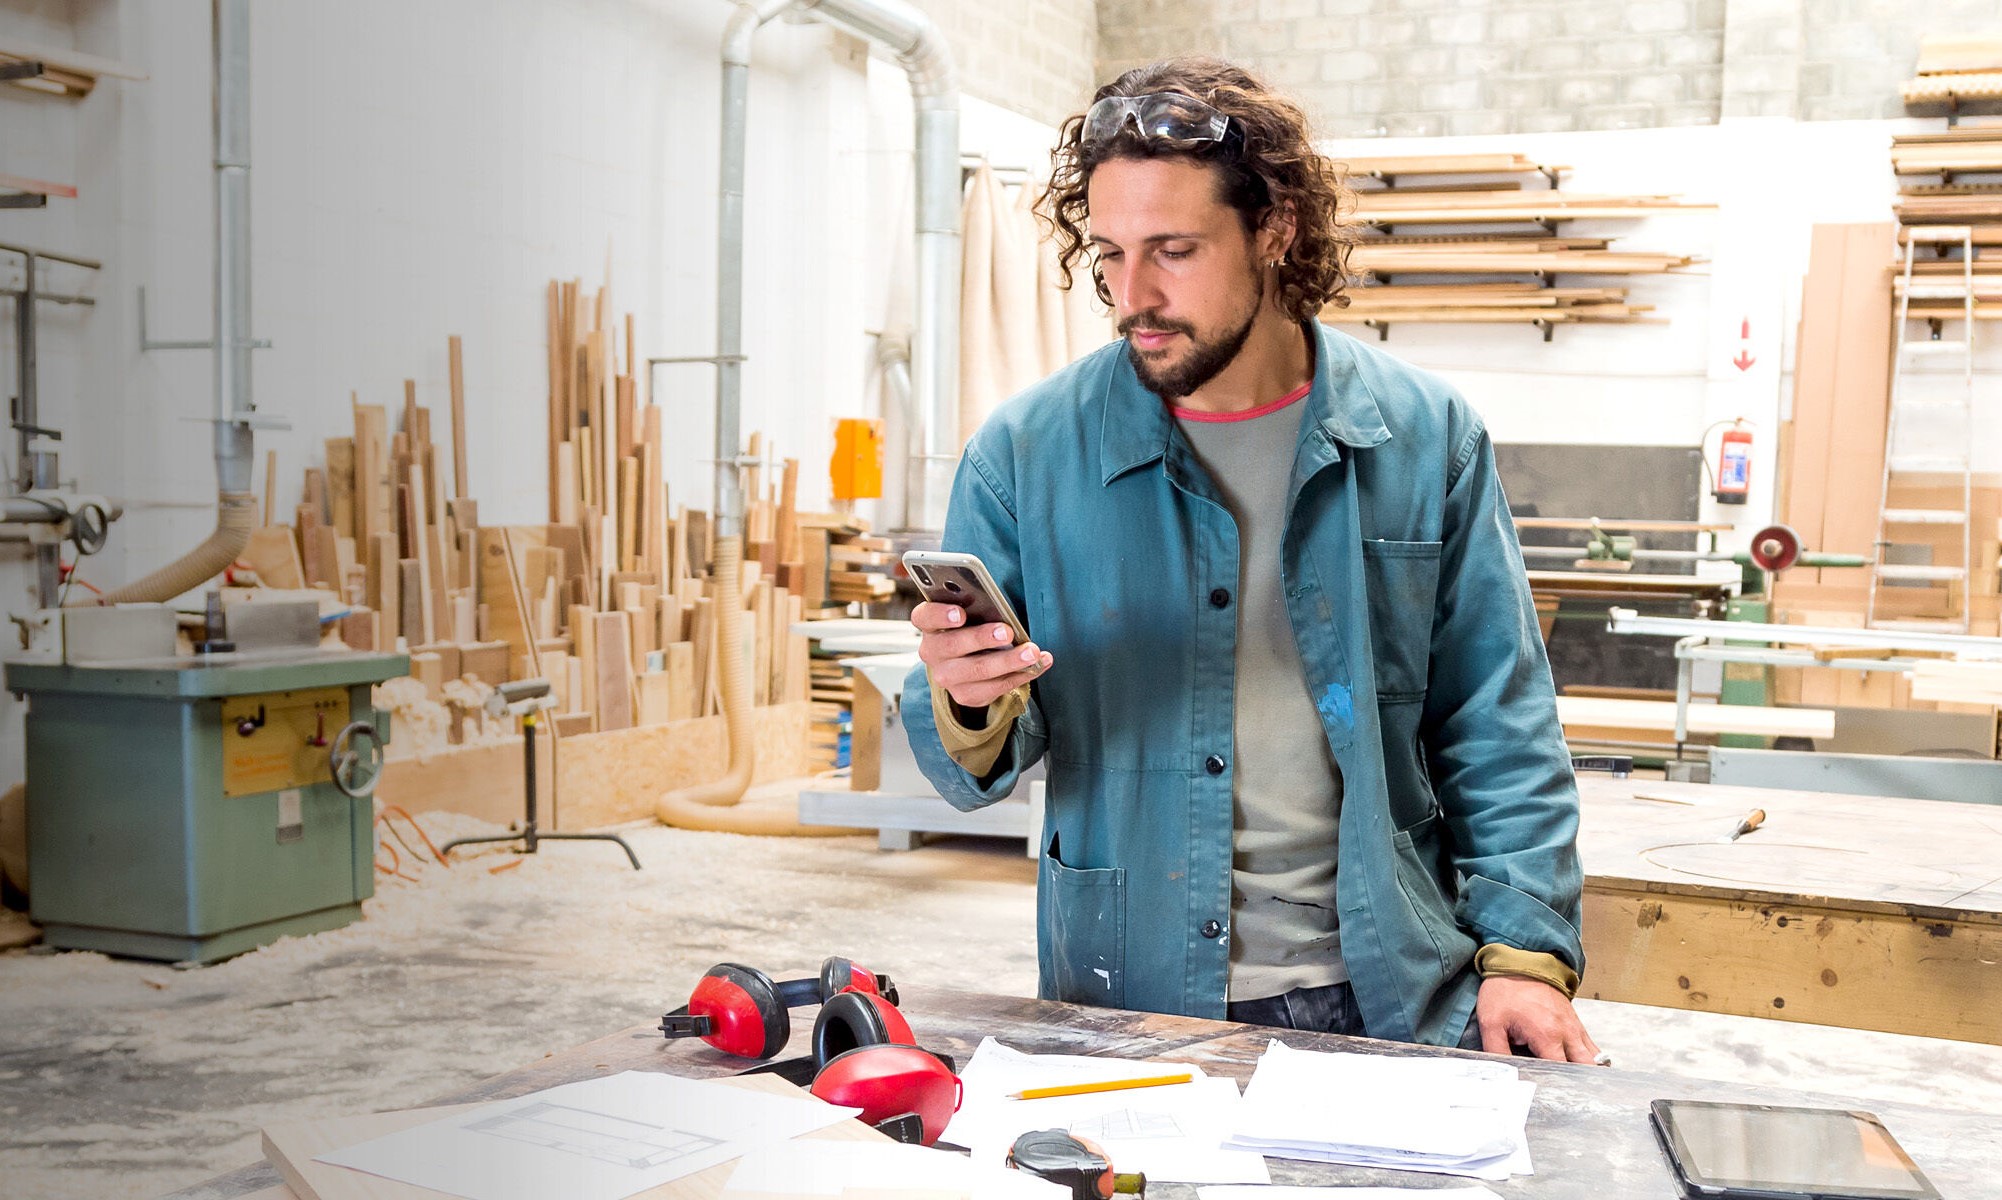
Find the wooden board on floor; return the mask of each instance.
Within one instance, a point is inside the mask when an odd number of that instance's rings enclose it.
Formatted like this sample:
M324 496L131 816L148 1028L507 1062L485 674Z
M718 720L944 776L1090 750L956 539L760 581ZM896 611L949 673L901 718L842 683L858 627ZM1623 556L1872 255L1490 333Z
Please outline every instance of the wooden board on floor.
M438 1200L440 1192L316 1161L318 1156L489 1105L456 1105L278 1124L263 1129L263 1150L298 1200ZM736 1168L736 1158L664 1185L633 1194L632 1200L706 1200L719 1196ZM889 1138L852 1119L805 1136L838 1141L888 1142ZM769 1075L715 1081L722 1084L775 1095L803 1096L801 1089Z

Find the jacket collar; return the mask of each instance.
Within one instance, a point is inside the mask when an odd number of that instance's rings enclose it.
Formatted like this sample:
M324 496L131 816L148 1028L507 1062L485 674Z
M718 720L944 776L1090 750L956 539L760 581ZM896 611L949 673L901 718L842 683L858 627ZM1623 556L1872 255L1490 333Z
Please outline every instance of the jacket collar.
M1316 321L1306 323L1308 334L1316 339L1314 377L1301 427L1303 440L1316 432L1324 434L1334 457L1339 458L1338 444L1360 449L1380 445L1391 438L1375 399L1358 374L1351 340ZM1099 454L1102 482L1108 484L1125 473L1163 458L1175 429L1172 415L1159 397L1141 385L1124 350L1120 350L1107 382Z

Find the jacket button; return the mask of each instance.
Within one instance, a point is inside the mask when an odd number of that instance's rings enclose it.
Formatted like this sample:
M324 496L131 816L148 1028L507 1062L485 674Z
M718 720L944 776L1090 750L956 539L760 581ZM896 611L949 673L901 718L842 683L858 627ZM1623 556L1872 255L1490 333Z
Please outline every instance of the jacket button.
M1227 589L1219 587L1211 591L1209 595L1209 601L1213 608L1221 609L1228 606L1230 599L1230 593Z
M1212 919L1205 922L1200 929L1202 936L1208 939L1215 939L1221 935L1223 926L1216 920Z
M1221 756L1213 754L1206 758L1204 765L1206 772L1213 776L1220 775L1225 769L1227 764Z

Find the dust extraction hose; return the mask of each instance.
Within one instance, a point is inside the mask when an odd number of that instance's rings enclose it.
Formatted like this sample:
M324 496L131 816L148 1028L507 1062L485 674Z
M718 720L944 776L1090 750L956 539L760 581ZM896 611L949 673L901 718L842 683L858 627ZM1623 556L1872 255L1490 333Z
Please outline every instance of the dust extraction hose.
M687 829L756 835L839 836L858 832L842 827L800 825L795 804L782 807L745 807L741 801L751 782L754 760L748 676L743 652L744 618L742 591L741 538L730 536L715 539L713 577L716 582L717 639L721 694L728 733L729 757L725 776L710 783L680 789L663 794L657 804L657 819L664 824Z
M223 492L219 496L217 526L206 540L182 557L137 581L107 592L95 602L105 604L167 601L205 583L230 567L247 544L257 519L256 499L250 492Z

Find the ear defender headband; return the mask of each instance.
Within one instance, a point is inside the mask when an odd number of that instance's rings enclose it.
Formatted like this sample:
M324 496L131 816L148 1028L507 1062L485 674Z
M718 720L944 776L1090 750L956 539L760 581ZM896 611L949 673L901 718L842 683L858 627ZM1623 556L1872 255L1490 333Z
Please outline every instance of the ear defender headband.
M895 1013L896 987L889 977L873 974L842 957L826 958L817 977L776 982L756 968L734 963L719 964L705 973L692 992L688 1004L664 1016L659 1027L666 1038L697 1037L727 1054L764 1060L778 1053L789 1039L790 1021L786 1009L824 1003L842 994L858 994L885 1000L890 1012Z

